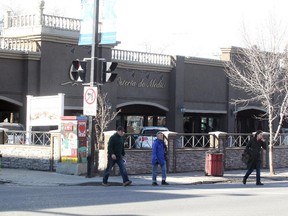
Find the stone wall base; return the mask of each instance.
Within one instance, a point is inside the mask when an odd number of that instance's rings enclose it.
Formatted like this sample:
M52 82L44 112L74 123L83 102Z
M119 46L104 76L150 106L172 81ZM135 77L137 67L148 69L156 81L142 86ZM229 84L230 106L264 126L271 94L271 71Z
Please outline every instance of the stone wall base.
M87 163L58 163L56 170L56 174L57 173L72 175L86 175L87 173Z

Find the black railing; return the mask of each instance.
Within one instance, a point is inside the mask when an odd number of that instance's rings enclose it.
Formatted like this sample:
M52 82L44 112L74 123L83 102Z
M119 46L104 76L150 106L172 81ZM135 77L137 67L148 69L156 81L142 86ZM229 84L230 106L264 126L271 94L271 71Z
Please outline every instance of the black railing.
M173 137L175 144L176 148L206 148L215 146L214 142L218 142L219 138L212 134L197 133L189 134L180 133L176 133ZM252 137L250 133L228 133L223 138L224 144L223 142L225 148L245 147L248 143L251 137ZM125 147L129 149L143 149L152 148L152 140L155 139L155 136L145 136L149 141L149 145L145 145L144 147L139 144L139 137L142 137L138 134L125 134ZM277 139L277 140L274 144L275 146L288 145L288 134L280 134ZM266 137L266 142L268 143L270 137ZM165 137L167 143L168 137Z
M2 144L14 144L33 145L50 145L51 141L51 134L50 132L36 131L18 131L8 130L4 130L1 137L0 138L2 137L2 140L0 140L1 145Z
M0 129L0 144L15 144L38 145L51 145L51 133L43 131L19 131L7 130L1 131ZM174 133L175 134L173 137L175 144L176 148L206 148L215 146L214 142L218 142L219 139L213 134L196 133L190 134L186 133ZM131 134L125 134L125 148L130 149L151 149L153 141L156 139L156 135ZM226 148L243 147L247 145L251 137L251 134L244 134L230 133L225 135L223 139L225 143L223 143ZM274 144L275 146L288 145L288 134L282 134L279 135L275 143ZM167 135L163 137L166 144L168 143L168 139ZM267 137L267 142L269 141L269 137Z

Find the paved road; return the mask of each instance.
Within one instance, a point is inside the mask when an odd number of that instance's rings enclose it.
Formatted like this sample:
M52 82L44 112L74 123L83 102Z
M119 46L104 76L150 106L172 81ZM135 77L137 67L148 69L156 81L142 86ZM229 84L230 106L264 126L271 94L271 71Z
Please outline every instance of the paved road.
M140 185L125 187L106 187L84 186L24 186L0 185L1 202L0 203L0 215L25 215L29 216L42 215L116 215L133 215L137 216L152 215L182 215L205 216L241 216L245 215L254 216L282 216L287 215L288 185L286 180L268 182L263 186L257 186L254 184L245 185L237 183L226 183L187 185L180 184L154 187L150 185Z
M269 170L262 170L262 182L266 184L263 186L255 186L255 173L248 180L246 186L241 183L245 170L226 171L223 177L205 176L203 172L179 173L169 173L167 179L170 185L154 187L151 184L151 175L131 175L130 178L133 182L132 186L126 187L121 186L121 177L112 175L109 179L113 186L109 187L101 186L102 177L86 178L83 176L65 175L52 172L46 172L16 169L2 169L0 172L0 215L96 215L187 215L212 216L251 215L286 216L288 176L288 168L275 170L277 175L273 176L269 176Z

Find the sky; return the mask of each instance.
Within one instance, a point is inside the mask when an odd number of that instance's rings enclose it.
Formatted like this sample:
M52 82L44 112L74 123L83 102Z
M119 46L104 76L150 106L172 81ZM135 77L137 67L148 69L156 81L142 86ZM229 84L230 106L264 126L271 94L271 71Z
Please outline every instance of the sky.
M276 20L276 22L288 27L287 1L283 0L211 0L179 0L175 1L169 0L116 0L117 30L117 40L122 43L114 48L119 49L173 55L189 56L218 59L221 52L221 48L225 48L233 46L243 46L243 25L252 34L271 19ZM81 18L81 0L45 0L45 6L44 13L54 15L61 15L76 18ZM0 16L7 8L12 7L15 11L19 10L23 12L36 10L38 0L0 0Z

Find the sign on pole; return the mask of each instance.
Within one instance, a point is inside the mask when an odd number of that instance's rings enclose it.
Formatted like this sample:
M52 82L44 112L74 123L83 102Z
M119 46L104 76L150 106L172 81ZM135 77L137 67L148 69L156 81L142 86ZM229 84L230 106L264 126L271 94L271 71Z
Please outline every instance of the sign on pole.
M99 28L100 32L100 44L116 44L116 27L117 29L116 23L117 19L116 8L117 0L106 0L101 2L98 9L99 17L99 22L101 23L101 27ZM82 17L81 22L80 35L78 45L91 45L93 41L92 34L93 36L93 20L95 17L93 10L95 6L96 0L81 0L82 10Z
M84 87L83 104L83 115L92 116L96 116L97 110L97 87L86 87L88 86Z

